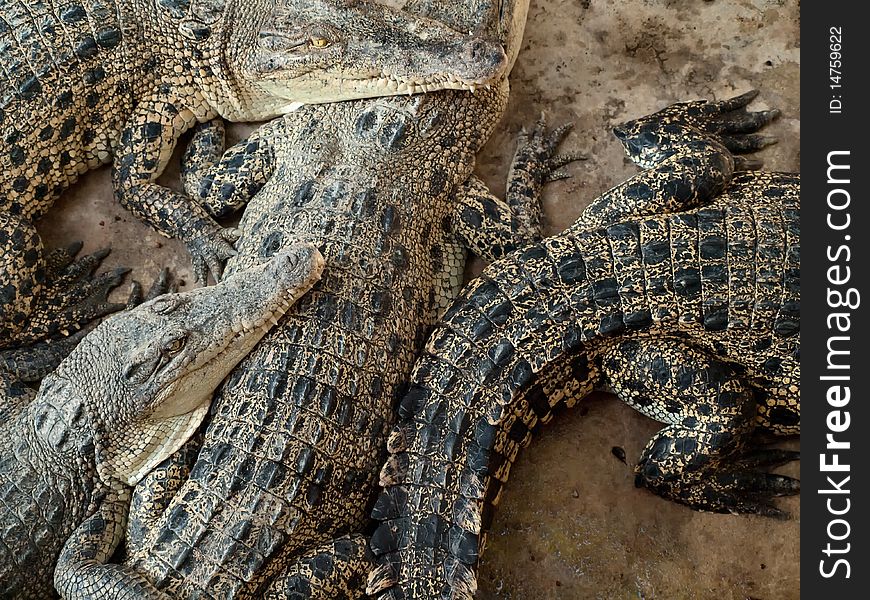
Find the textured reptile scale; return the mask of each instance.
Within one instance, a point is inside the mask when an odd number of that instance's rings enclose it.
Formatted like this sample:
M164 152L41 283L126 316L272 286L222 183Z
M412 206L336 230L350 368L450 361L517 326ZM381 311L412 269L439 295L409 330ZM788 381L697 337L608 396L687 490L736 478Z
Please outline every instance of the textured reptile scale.
M291 241L308 240L318 245L328 264L320 282L236 370L216 396L205 444L194 469L165 516L146 559L137 558L134 566L152 575L157 586L184 595L251 597L256 591L251 581L282 567L286 560L268 562L278 556L292 556L311 544L363 529L395 403L434 316L443 281L460 265L458 257L443 248L452 245L445 227L451 210L450 191L469 174L472 157L486 131L459 140L448 132L480 103L503 104L503 92L495 90L487 97L479 93L470 103L433 102L422 96L308 108L266 126L276 152L277 171L245 210L238 256L229 262L227 273L258 263ZM439 155L427 177L404 177L422 157ZM184 507L195 502L196 515Z

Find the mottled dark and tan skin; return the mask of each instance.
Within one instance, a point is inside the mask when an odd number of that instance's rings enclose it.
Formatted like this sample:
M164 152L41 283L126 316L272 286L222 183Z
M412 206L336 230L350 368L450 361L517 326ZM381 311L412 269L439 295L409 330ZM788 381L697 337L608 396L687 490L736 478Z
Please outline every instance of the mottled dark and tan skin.
M770 140L753 132L777 115L777 111L747 112L743 109L755 93L720 102L679 104L615 129L630 157L649 169L602 195L564 232L495 262L465 288L430 338L399 407L399 424L388 437L389 457L380 475L384 488L372 515L381 522L370 541L378 566L369 576L368 592L382 599L471 599L476 589L475 569L498 497L519 449L559 405L572 406L601 384L609 387L626 402L666 425L649 443L636 468L638 485L700 510L782 516L769 502L773 496L798 493L798 481L765 470L797 457L797 453L751 446L751 435L758 428L778 434L799 433L800 178L796 174L735 171L735 166L752 164L730 152L756 150Z
M268 120L303 104L446 88L463 89L488 82L504 71L505 55L499 44L365 0L0 0L0 317L0 348L19 346L74 331L96 317L119 308L106 303L105 294L119 279L89 281L93 265L72 265L86 275L72 278L46 255L32 223L47 212L59 194L86 171L111 162L114 192L119 202L163 235L180 238L191 252L195 277L204 282L208 273L219 280L225 259L232 255L237 232L220 227L204 207L180 193L156 184L180 135L195 124L220 116L232 121Z

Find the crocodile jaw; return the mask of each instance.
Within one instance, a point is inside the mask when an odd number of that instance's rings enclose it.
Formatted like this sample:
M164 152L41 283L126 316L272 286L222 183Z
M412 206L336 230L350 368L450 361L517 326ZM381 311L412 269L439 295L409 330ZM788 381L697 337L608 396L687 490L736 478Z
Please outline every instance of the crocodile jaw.
M322 80L313 81L313 87L307 87L297 82L291 89L278 82L263 81L259 86L268 94L289 101L278 109L279 114L285 114L296 110L305 104L317 104L329 101L343 101L405 94L409 95L441 90L457 90L474 92L481 88L489 88L490 84L464 80L449 74L433 76L428 78L410 79L385 74L369 78L344 79L337 83L329 100L325 100L322 91Z

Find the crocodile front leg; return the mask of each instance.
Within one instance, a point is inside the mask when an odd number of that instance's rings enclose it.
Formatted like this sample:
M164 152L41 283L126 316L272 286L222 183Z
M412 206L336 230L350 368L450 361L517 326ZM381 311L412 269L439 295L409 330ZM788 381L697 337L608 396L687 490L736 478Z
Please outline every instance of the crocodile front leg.
M157 590L143 577L130 568L115 564L105 564L117 548L123 537L130 501L130 489L111 490L101 501L95 513L83 522L67 540L58 559L54 577L55 588L62 598L92 598L95 593L123 581L124 586L115 597L119 600L147 599L152 600L168 600L168 596Z
M780 114L778 110L749 112L744 109L759 92L753 91L733 98L717 102L698 101L674 104L656 113L614 127L614 133L623 145L629 158L647 170L604 193L589 204L571 230L601 227L629 218L677 212L704 205L712 200L729 185L735 170L761 167L761 161L743 158L732 154L754 152L774 142L775 138L754 134L757 130L771 122Z
M170 504L172 499L186 481L195 462L201 446L203 437L201 432L197 432L176 452L150 471L134 489L131 501L130 514L126 534L126 547L144 547L147 539L157 531L156 523Z
M179 136L197 121L192 111L179 108L167 101L152 99L145 101L131 118L122 132L112 171L114 189L120 203L163 235L181 239L191 252L195 278L205 283L208 272L217 281L222 276L223 262L235 253L232 243L239 237L235 229L222 229L203 208L183 195L155 183L171 156Z
M480 179L473 175L456 191L456 204L447 227L454 241L446 243L434 250L436 261L443 266L436 281L436 297L433 309L436 316L443 314L458 293L463 283L466 250L490 262L541 238L541 193L546 183L566 176L559 169L566 164L582 158L579 154L571 153L557 156L556 151L572 126L566 125L547 133L545 120L541 117L530 133L522 130L509 172L505 200L496 197Z
M796 452L752 448L751 441L759 411L756 393L732 366L683 341L670 339L642 340L631 339L614 344L601 355L601 367L614 392L625 402L644 414L667 425L648 442L635 469L636 485L646 487L662 497L685 504L695 509L726 513L753 513L784 518L785 513L768 503L772 497L799 493L799 481L785 476L763 472L759 468L778 465L798 457ZM799 397L786 399L799 415Z
M558 169L583 157L575 153L557 155L556 150L571 129L571 125L564 125L548 132L543 115L529 133L525 129L519 134L517 147L508 175L505 200L501 200L491 193L485 183L473 175L457 193L457 206L451 221L452 231L461 244L482 258L490 262L520 247L539 240L542 235L541 223L542 215L540 197L545 183L568 176Z
M225 216L243 207L262 187L271 176L275 168L275 158L270 138L271 132L282 124L280 118L254 131L246 138L224 152L225 135L223 122L218 119L198 125L181 161L181 175L185 190L190 197L194 198L214 217Z

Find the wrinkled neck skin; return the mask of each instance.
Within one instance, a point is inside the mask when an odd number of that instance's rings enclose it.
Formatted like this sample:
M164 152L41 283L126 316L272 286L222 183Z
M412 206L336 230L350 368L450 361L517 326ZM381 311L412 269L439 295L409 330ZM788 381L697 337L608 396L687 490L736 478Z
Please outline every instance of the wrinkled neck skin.
M84 516L93 512L101 499L110 488L120 489L120 482L105 482L99 479L96 458L91 411L72 383L62 377L52 374L44 379L36 397L18 417L14 434L29 440L33 458L31 464L39 470L38 478L46 484L63 484L63 494L68 500L63 507L63 532L56 533L68 535L80 523Z
M189 5L151 0L117 0L123 16L126 60L130 64L141 64L143 55L154 57L155 70L139 69L130 84L138 90L137 99L149 98L168 101L180 109L189 109L200 121L220 116L231 121L251 121L264 119L263 113L276 114L283 101L265 94L257 85L242 78L236 66L248 59L249 49L256 46L257 33L269 17L276 0L189 0Z
M288 100L275 97L258 84L247 79L242 73L242 66L250 63L258 43L258 33L266 24L271 14L271 9L276 0L224 0L228 3L223 19L224 25L213 32L209 42L210 53L221 57L211 68L214 73L215 82L211 86L201 88L204 98L219 115L228 120L238 122L267 120L283 114Z

